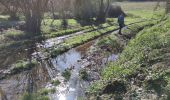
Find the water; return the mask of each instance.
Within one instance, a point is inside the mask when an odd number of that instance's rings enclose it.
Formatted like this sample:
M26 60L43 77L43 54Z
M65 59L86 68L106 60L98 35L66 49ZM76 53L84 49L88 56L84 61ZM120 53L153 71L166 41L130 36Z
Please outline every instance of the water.
M80 79L79 77L79 73L80 69L86 64L79 61L83 59L81 59L84 54L83 54L76 49L73 49L69 51L68 52L63 54L59 56L54 59L51 60L53 65L59 72L57 76L52 79L54 80L58 80L62 83L60 85L56 87L49 83L47 86L47 88L54 88L58 91L55 93L50 95L51 100L75 100L81 97L85 97L84 91L88 84L88 82L86 82ZM66 82L64 81L64 77L62 77L61 73L67 69L71 69L71 70L71 76L68 82ZM72 69L70 68L74 68Z

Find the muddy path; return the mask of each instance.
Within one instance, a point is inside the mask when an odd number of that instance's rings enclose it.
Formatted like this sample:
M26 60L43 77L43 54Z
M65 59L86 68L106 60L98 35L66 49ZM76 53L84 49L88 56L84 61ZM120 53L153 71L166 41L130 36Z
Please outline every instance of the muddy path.
M99 27L97 28L93 26L90 27L90 29L87 29L80 31L70 34L56 37L56 38L47 39L47 40L43 42L44 48L51 48L53 46L58 45L62 43L67 39L73 38L79 35L81 35L85 34L89 32L93 32L99 30L100 29L104 29L110 27L110 25L114 25L116 25L112 23L112 24L110 22L109 26L101 27L97 26Z

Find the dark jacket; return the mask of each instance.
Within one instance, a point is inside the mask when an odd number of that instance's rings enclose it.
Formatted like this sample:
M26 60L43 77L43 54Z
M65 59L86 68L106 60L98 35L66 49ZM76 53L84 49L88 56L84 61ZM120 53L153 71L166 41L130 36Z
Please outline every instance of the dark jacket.
M119 15L118 17L118 21L119 25L124 25L124 16L123 15Z

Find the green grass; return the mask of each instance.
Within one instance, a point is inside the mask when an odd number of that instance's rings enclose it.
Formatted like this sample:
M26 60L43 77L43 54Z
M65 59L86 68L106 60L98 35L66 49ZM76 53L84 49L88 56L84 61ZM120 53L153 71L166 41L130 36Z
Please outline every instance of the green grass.
M10 29L3 31L2 35L3 33L5 36L6 37L14 40L18 40L22 38L26 35L26 33L22 31L11 28L12 29Z
M22 60L18 61L14 64L12 65L14 66L12 70L11 71L12 74L19 73L19 72L32 69L34 66L35 68L35 66L37 63L38 62L34 60L30 62L29 61L25 61Z
M99 26L91 25L77 28L71 29L62 30L57 32L53 31L55 32L48 32L50 29L49 27L44 28L44 31L48 31L46 33L42 34L47 38L59 37L60 36L72 34L80 31L84 31L85 33L91 31L101 28L105 28L110 26L110 24L113 24L113 21L110 21L108 25L108 23L100 24Z
M87 69L82 69L79 71L79 75L80 79L87 80L88 80L88 74L86 70Z
M37 94L33 94L25 93L24 95L20 97L20 100L50 100L48 96L41 96Z
M107 67L109 68L105 70L103 76L105 78L110 78L108 77L116 75L114 76L116 77L120 75L118 74L114 74L114 71L116 73L122 72L120 74L123 75L122 73L126 74L126 71L128 75L131 71L132 71L140 67L135 64L143 63L145 59L144 56L145 58L146 53L145 49L151 49L158 48L163 46L166 40L165 41L161 41L164 37L159 38L160 34L161 33L165 33L163 32L168 31L168 28L164 27L165 28L157 28L157 26L155 26L147 30L145 30L139 33L139 34L136 38L131 41L130 42L123 52L120 56L118 61L114 64L108 65L113 67ZM108 75L112 73L113 75ZM125 63L126 65L126 66L124 65ZM123 67L118 67L121 66ZM131 69L126 69L129 68ZM126 70L121 70L124 69ZM110 70L111 69L113 70ZM121 71L118 71L119 70ZM109 72L111 73L108 73Z
M75 36L71 38L68 38L68 39L64 41L65 42L59 45L56 45L59 47L55 47L54 45L54 47L51 52L51 54L50 52L51 57L55 57L61 53L63 53L65 51L69 50L69 49L84 43L96 38L108 32L110 33L111 32L117 28L119 27L116 26L109 26L111 27L107 27L103 29L99 29L95 31L89 32L85 33L87 34L82 34ZM144 26L148 24L148 22L142 22L138 24L138 26L142 26L140 25Z
M49 89L44 88L39 90L37 91L39 92L33 93L25 93L21 96L19 100L50 100L50 97L49 99L48 94L53 93L57 92L56 91L56 89L55 88Z
M52 80L51 83L52 84L55 86L58 86L61 82L58 80Z
M62 74L62 75L65 79L65 81L69 81L69 80L71 76L71 71L68 69L66 69Z
M151 79L149 80L144 80L142 83L142 87L147 89L151 89L155 90L155 92L162 95L167 95L169 98L170 88L170 74L169 76L170 71L168 69L169 60L169 56L170 50L169 52L170 46L170 32L169 34L170 26L170 17L158 24L152 27L151 28L147 27L142 31L133 39L129 42L125 49L120 55L118 60L114 63L109 63L102 73L102 81L108 81L114 79L119 79L129 81L130 77L134 77L135 73L139 74L139 73L145 76L148 76L149 71L151 71ZM99 92L107 83L99 81L91 86L91 90L89 91L95 92Z
M0 21L7 21L9 17L8 15L0 15Z

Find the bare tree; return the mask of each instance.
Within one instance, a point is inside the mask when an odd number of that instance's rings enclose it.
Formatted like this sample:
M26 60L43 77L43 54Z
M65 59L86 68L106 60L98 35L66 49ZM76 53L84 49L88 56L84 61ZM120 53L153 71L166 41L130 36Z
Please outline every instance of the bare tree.
M77 19L89 20L90 18L94 17L95 7L96 0L75 0L74 5L76 5L74 8L74 14Z
M10 16L10 19L13 20L17 20L18 19L17 14L17 13L19 9L18 4L18 0L0 0L0 3L5 7L6 11Z
M22 10L23 13L25 17L26 27L26 31L32 33L37 33L35 34L39 33L37 34L41 33L41 23L45 12L47 8L48 2L50 0L19 0L19 5Z
M105 22L106 20L106 15L109 9L110 4L111 0L99 0L99 12L97 17L97 21L101 22Z

